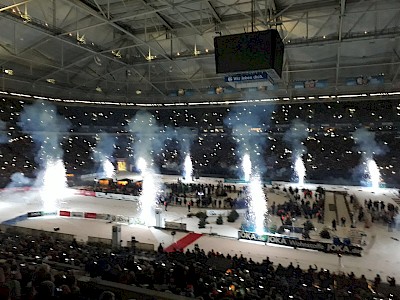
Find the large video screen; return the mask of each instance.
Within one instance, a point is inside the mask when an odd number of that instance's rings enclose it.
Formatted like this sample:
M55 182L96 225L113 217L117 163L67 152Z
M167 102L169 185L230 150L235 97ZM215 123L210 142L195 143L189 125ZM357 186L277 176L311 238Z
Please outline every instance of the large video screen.
M239 34L216 37L214 40L215 53L216 71L218 73L230 73L274 69L280 77L281 76L282 70L284 46L279 34L276 30L266 30L268 31L263 31Z

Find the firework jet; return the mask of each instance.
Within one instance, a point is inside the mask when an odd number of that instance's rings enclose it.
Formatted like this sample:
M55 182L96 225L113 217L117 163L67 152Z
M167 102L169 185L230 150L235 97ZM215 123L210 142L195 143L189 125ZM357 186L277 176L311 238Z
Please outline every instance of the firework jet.
M190 150L194 136L190 129L188 128L183 127L181 128L176 128L174 131L174 136L180 146L180 151L185 158L184 159L183 177L186 183L192 182L193 172L193 164L192 159L190 154ZM167 135L170 136L168 133L167 131Z
M249 185L249 195L251 199L249 207L249 212L250 218L254 226L255 233L262 234L265 230L265 220L267 212L267 203L264 191L263 190L262 183L259 176L255 175L256 176L252 176Z
M184 165L184 176L183 174L184 181L188 183L192 181L193 171L193 166L190 154L187 154L185 158Z
M298 155L295 160L294 167L296 175L298 178L298 184L302 186L303 184L304 186L304 180L306 176L306 169L303 161L301 156L299 155Z
M308 133L307 124L297 119L292 121L291 128L286 132L284 137L284 141L291 146L292 156L292 165L296 175L299 185L304 185L304 181L306 176L306 170L303 159L303 155L308 151L304 145L303 141L308 137Z
M358 149L362 156L362 163L364 167L364 171L367 175L370 181L371 185L374 189L378 189L381 181L381 177L379 169L374 159L374 156L383 154L387 151L377 143L375 139L375 133L367 130L366 128L358 128L353 134L353 139L354 139Z
M163 136L163 130L156 123L156 121L152 115L144 111L139 111L131 121L128 127L129 131L135 136L135 142L133 146L134 153L136 160L136 164L142 175L143 181L142 193L139 199L141 212L141 220L148 225L153 225L153 221L155 218L155 210L157 197L161 190L162 184L156 173L154 161L154 155L162 150L164 139L160 137Z
M104 177L111 178L115 176L115 170L114 166L112 162L112 157L115 147L115 138L106 133L100 133L96 138L97 141L96 146L93 151L93 157L96 163L97 163L101 166L99 171Z
M269 120L273 107L269 106L264 109L256 106L249 108L239 107L232 111L224 121L226 125L232 129L232 136L236 143L236 155L242 159L241 175L244 180L249 182L249 192L248 196L249 206L249 217L252 224L257 232L264 232L264 221L267 214L267 205L266 198L264 193L261 179L266 170L263 151L267 145L266 134L259 128L265 128L267 125L260 120Z
M66 188L66 173L63 161L63 151L61 142L63 135L67 133L70 127L69 122L64 118L58 115L55 106L42 102L37 102L32 105L26 106L20 116L20 120L19 125L26 133L30 134L38 149L36 160L39 165L40 169L35 185L40 186L43 209L47 211L54 211L58 205L58 201L64 197Z
M246 153L243 157L242 162L242 167L244 175L244 178L245 182L249 182L252 170L252 166L250 158L251 157L247 154Z

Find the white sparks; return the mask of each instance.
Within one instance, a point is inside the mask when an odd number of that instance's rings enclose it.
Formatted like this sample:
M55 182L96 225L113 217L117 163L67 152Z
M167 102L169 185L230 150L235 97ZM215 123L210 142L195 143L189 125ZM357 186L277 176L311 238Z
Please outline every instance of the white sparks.
M258 175L251 177L249 185L249 194L250 198L249 213L254 224L254 228L256 233L260 234L264 233L265 222L265 215L267 212L267 205L265 196L260 178Z
M242 167L244 175L244 180L247 182L249 182L252 170L252 165L249 154L245 154L243 157L242 163Z
M306 175L306 169L303 161L301 155L297 155L294 166L295 171L296 175L298 178L298 184L301 186L303 186Z
M142 193L139 198L140 206L140 220L146 225L155 225L155 213L156 203L161 187L161 183L159 179L151 169L147 167L147 163L144 158L140 157L137 162L137 166L140 171L143 179Z
M193 166L190 154L187 154L185 158L184 165L184 175L183 173L184 182L190 183L192 181L193 171Z
M105 176L105 177L109 178L113 178L115 174L115 170L114 166L109 159L105 159L102 164L103 169Z
M380 185L381 178L379 169L376 163L373 159L368 159L367 162L367 172L369 176L371 183L372 188L375 189L379 189Z
M60 159L54 161L52 160L47 161L46 168L43 175L43 179L42 186L40 192L41 197L44 211L53 212L57 210L59 201L62 200L66 193L67 187L66 170L63 161Z

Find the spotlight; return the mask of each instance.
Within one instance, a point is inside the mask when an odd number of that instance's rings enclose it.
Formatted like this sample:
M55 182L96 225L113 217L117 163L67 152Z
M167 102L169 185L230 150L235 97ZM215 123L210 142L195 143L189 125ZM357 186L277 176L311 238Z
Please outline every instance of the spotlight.
M25 24L29 22L31 22L31 18L30 15L26 14L21 14L21 18L25 21L23 21Z
M117 58L122 58L122 56L119 50L112 50L111 53Z
M222 94L224 91L223 87L220 87L220 86L216 88L215 91L216 94Z
M2 71L6 74L11 76L14 75L14 71L11 69L5 69Z
M78 32L77 33L76 39L79 45L80 44L86 44L85 35L80 36Z

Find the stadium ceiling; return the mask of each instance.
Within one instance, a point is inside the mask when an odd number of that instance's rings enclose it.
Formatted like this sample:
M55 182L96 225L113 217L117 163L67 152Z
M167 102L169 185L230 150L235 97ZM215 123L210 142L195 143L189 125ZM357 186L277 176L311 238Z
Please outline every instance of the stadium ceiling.
M400 91L400 1L394 0L118 0L2 0L0 6L0 91L4 91L67 99L136 103L178 103L285 97L290 98L314 95L340 95L370 92L386 93ZM256 32L272 28L279 30L285 44L285 55L282 80L272 88L251 90L245 89L230 90L222 74L216 74L215 67L213 38L220 35L251 32L253 25ZM303 87L305 81L324 83L317 87ZM366 78L367 82L350 85L357 78ZM377 76L381 79L373 84L367 80Z

